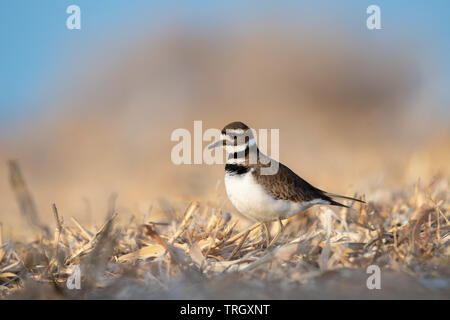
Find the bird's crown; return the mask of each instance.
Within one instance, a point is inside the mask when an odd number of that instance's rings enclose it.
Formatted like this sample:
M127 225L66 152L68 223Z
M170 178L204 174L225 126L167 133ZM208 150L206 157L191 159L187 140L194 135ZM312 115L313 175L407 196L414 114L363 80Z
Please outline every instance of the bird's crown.
M222 134L224 134L228 131L226 130L240 130L245 131L249 129L249 127L245 124L242 122L237 121L227 124L222 130Z

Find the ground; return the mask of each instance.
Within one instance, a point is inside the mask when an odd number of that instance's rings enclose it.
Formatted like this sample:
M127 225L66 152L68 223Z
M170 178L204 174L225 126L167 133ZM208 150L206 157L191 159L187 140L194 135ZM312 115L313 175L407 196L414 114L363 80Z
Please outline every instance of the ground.
M73 217L68 224L53 206L55 221L53 226L35 224L35 241L24 243L0 238L0 293L3 298L60 299L68 298L81 299L97 298L116 299L250 299L355 298L450 299L450 266L449 177L437 176L429 184L419 182L389 194L386 201L368 201L367 205L347 202L352 208L315 207L304 213L283 221L286 227L282 235L267 247L267 240L261 226L237 230L239 216L193 200L184 211L174 213L177 218L168 223L153 222L150 215L144 218L134 217L127 222L120 221L112 196L106 221L99 229L87 229ZM32 209L27 209L27 191L18 180L16 190L25 212L32 216ZM270 229L272 241L278 232L279 224L273 223ZM78 269L80 282L77 290L75 277ZM373 278L379 266L379 282Z

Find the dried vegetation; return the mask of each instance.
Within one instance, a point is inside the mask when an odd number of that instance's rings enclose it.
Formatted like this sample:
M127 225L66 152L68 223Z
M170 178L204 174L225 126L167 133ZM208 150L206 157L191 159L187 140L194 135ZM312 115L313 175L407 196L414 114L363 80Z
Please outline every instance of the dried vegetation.
M127 223L119 223L114 205L115 196L111 197L108 213L104 224L98 228L86 228L74 216L67 223L54 204L53 209L55 224L51 227L40 224L32 199L16 163L10 165L12 185L23 214L27 216L35 227L37 239L29 243L12 242L4 239L0 227L0 294L3 298L62 299L104 298L108 299L223 298L243 299L248 298L290 299L305 298L449 298L450 227L449 178L438 175L429 185L418 181L416 185L391 193L389 202L368 201L367 205L352 203L354 209L314 208L306 213L284 221L285 231L277 238L273 239L279 228L278 223L273 223L270 229L272 243L268 247L263 227L259 225L244 230L237 230L237 218L217 208L193 202L169 224L153 221L151 212L143 219L135 216ZM381 290L368 290L366 268L374 263L381 268ZM67 281L74 271L74 266L80 267L81 289L68 290Z

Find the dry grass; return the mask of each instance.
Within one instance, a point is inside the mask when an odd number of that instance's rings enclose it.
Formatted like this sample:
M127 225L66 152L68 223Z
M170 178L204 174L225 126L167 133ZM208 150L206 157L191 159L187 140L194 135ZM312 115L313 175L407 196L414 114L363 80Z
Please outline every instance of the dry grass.
M2 238L0 227L0 296L8 298L56 299L73 298L100 298L115 299L148 298L152 299L179 298L199 299L208 298L267 298L271 299L322 298L449 298L450 224L449 177L438 176L428 184L418 182L413 186L391 193L388 201L371 201L366 205L351 203L355 209L314 208L303 214L284 221L285 229L282 235L267 248L264 230L259 226L237 231L237 220L227 212L195 202L191 203L184 212L176 212L176 218L170 224L153 221L151 212L143 219L135 216L127 223L118 224L114 206L115 196L111 197L107 217L103 225L96 229L89 229L73 218L67 223L54 205L54 233L50 232L50 227L35 223L40 220L33 208L33 201L16 162L10 165L12 185L23 213L32 217L38 239L29 243L12 242ZM372 264L380 266L382 273L382 290L367 290L365 269ZM70 290L65 286L73 265L81 266L81 290ZM278 232L279 224L273 223L271 230L272 238Z

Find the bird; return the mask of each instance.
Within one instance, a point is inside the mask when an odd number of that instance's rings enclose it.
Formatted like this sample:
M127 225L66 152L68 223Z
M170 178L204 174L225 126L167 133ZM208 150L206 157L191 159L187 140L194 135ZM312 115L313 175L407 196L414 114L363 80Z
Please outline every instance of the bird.
M263 225L266 233L266 240L269 241L270 235L267 224L278 220L280 227L279 232L272 242L283 232L284 228L282 221L306 210L315 205L328 205L342 207L349 207L336 200L349 200L364 203L364 201L351 197L330 193L313 186L295 173L285 165L267 156L259 150L251 128L242 122L237 121L227 124L221 131L220 138L207 147L211 149L225 147L226 157L224 182L227 196L239 213L246 217ZM270 166L278 169L265 174L264 170L268 171Z

